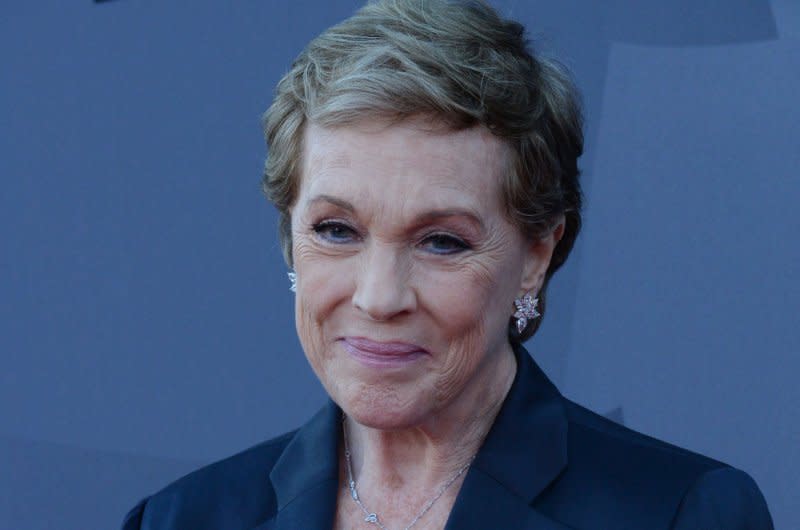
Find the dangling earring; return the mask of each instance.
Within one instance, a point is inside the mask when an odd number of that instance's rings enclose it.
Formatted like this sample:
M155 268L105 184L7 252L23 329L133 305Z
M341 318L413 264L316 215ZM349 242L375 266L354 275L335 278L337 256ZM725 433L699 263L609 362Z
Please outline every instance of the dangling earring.
M529 321L541 316L537 309L539 299L533 297L529 294L525 294L522 298L515 299L514 303L517 309L513 316L516 320L516 326L519 333L521 334L526 327Z
M296 293L297 283L297 276L295 272L290 270L287 274L290 281L290 291Z

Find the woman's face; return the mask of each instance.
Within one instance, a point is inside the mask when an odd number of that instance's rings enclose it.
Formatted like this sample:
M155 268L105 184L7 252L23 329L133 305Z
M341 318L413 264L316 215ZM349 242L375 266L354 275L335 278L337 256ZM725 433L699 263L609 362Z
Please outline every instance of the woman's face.
M538 292L552 252L553 236L531 244L504 216L499 184L509 156L505 145L481 126L453 133L419 119L396 124L368 121L351 127L325 128L311 124L306 130L300 189L292 213L293 258L297 276L296 321L299 337L311 366L334 401L361 424L383 429L408 428L439 419L463 403L486 399L509 368L513 375L513 358L507 339L507 322L514 309L513 300L527 291Z

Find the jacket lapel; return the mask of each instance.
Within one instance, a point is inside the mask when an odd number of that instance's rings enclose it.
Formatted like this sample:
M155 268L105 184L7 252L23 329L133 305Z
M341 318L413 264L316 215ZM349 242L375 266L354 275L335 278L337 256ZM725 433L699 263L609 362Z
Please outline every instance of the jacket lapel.
M477 468L472 468L464 483L448 520L445 530L486 530L487 528L523 530L568 530L568 527L546 516L532 508L528 502L510 492L506 486Z
M318 413L305 425L301 428L285 448L270 474L270 478L276 495L277 511L274 516L253 530L286 530L331 528L334 520L338 482L338 436L341 420L341 414L338 408L332 401Z
M447 523L446 530L461 530L495 528L538 529L562 529L567 528L532 508L533 501L567 466L567 421L559 392L522 347L516 349L517 371L513 385L496 420L465 479Z

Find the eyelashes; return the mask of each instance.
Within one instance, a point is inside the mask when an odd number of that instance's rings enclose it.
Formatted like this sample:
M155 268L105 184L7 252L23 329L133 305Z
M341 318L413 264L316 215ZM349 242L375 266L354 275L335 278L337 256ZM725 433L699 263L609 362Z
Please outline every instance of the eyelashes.
M422 242L424 247L434 254L445 255L456 254L471 248L467 242L460 238L444 233L435 233L426 237Z
M326 220L312 225L312 230L321 240L336 244L345 244L359 240L356 230L344 223L339 221L328 221Z
M333 220L325 220L312 225L311 229L317 238L325 244L336 245L347 245L360 242L363 238L357 230L345 222ZM473 248L465 239L446 232L431 232L420 239L416 246L426 252L437 255L454 255Z

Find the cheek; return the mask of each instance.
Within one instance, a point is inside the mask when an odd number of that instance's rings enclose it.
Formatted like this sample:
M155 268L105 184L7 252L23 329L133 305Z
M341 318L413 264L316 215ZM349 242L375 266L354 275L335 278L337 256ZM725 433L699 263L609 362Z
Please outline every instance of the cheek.
M428 274L419 284L418 292L423 299L423 303L436 318L443 330L448 330L448 335L457 335L462 331L470 329L476 322L483 320L486 305L495 294L496 287L492 275L486 273L482 270L475 271L473 267L471 270L455 272L451 271Z
M489 356L484 354L487 350L488 345L487 341L486 324L482 319L478 319L470 329L450 343L448 355L438 377L435 390L438 402L447 403L464 388L468 381L472 379Z
M351 273L352 267L347 266L347 260L331 260L319 255L303 237L296 237L293 249L295 268L297 275L297 291L295 297L295 318L298 336L308 359L318 376L323 368L322 361L330 350L330 343L333 338L326 335L326 329L330 324L335 309L344 300L349 299L349 287L352 283Z
M428 299L436 301L436 309L431 312L437 315L436 320L440 331L445 335L443 348L447 351L440 366L437 393L442 401L453 395L489 363L493 363L507 341L508 322L513 310L513 300L519 287L520 273L513 256L505 255L503 259L488 260L484 259L459 272L449 272L436 279L430 279L430 284L437 286L428 292Z
M494 252L488 252L458 268L424 275L419 284L427 305L443 330L447 330L447 334L454 339L471 335L501 335L505 338L507 321L513 311L513 301L519 288L521 276L518 253L504 245Z

